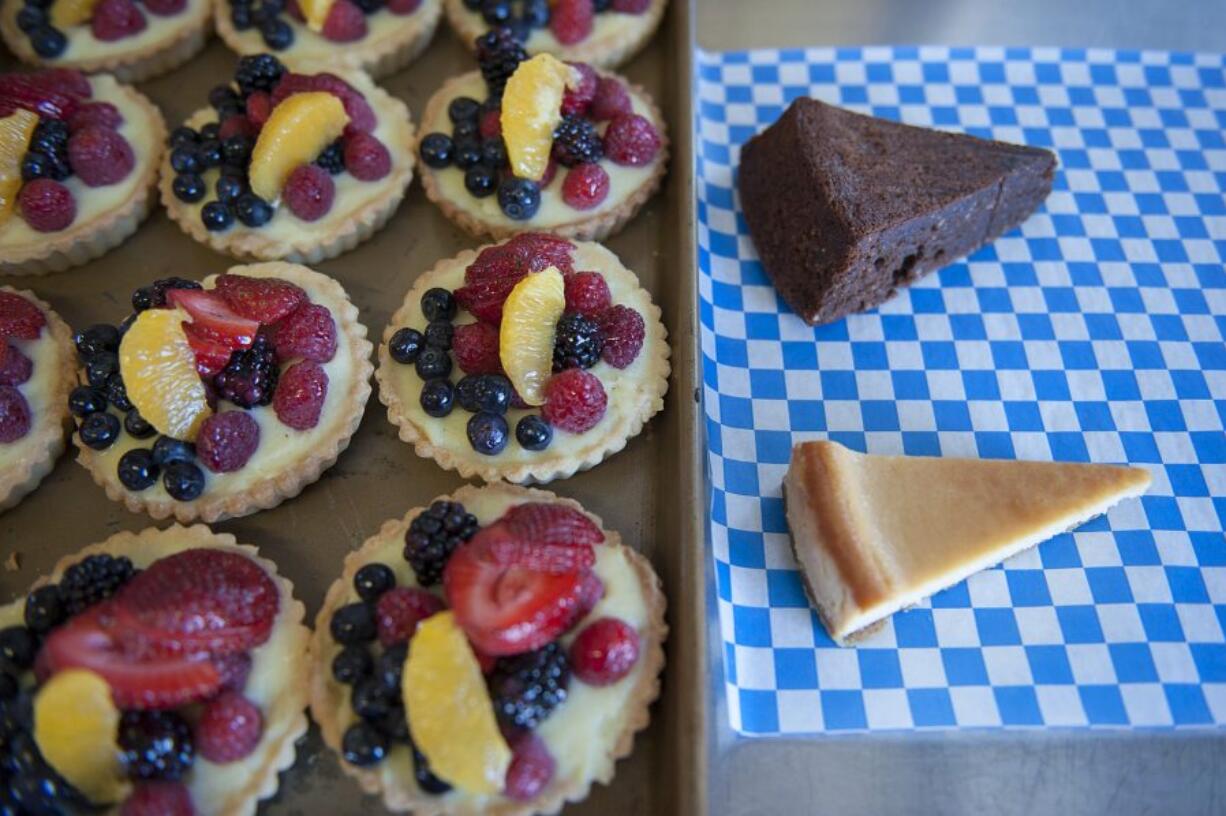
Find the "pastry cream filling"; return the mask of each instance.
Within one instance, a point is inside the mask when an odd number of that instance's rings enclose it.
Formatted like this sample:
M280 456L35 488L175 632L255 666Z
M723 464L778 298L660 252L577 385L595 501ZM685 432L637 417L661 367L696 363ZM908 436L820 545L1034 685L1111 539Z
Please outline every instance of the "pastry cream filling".
M592 32L583 41L570 45L562 45L557 39L549 26L533 28L524 46L529 53L549 52L555 53L560 50L592 48L603 40L620 40L652 17L652 11L649 9L640 14L632 14L616 12L611 10L595 14ZM466 27L483 31L489 27L480 14L469 9L458 1L455 8L466 21Z
M585 210L574 209L562 199L561 190L568 168L559 165L550 184L541 189L540 206L536 214L526 221L516 221L507 217L500 208L496 194L481 198L474 197L464 186L465 172L454 166L438 169L422 164L422 171L435 177L441 193L451 204L486 223L522 229L550 228L588 219L617 208L652 176L660 159L658 155L650 164L638 167L619 165L606 158L601 160L600 165L609 176L609 190L607 196L598 206ZM479 72L471 72L457 79L451 99L467 96L480 101L487 97L487 88ZM449 135L453 127L448 117L447 104L437 105L433 118L422 123L422 133L441 132ZM654 119L649 103L628 86L634 112L648 119L659 131L663 124ZM603 135L608 122L594 123L598 132Z
M45 61L50 65L69 65L78 61L120 57L125 53L134 53L163 44L168 44L188 30L200 27L211 14L210 0L187 0L185 8L174 15L157 15L140 6L146 22L146 27L138 33L113 41L99 40L93 35L89 21L62 30L69 42L61 56ZM21 2L11 2L6 5L14 19L21 6ZM95 83L101 77L92 77Z
M608 755L623 726L622 717L646 661L641 657L629 674L617 682L605 687L589 686L572 675L566 700L535 730L548 747L556 763L554 785L587 781L606 769ZM649 612L636 571L620 547L596 545L597 560L593 569L605 585L604 597L587 616L559 640L566 647L588 621L607 616L618 617L641 632L649 624ZM417 586L414 573L403 557L403 527L398 527L395 535L382 541L365 563L381 562L396 572L398 586ZM414 778L411 751L400 743L391 749L383 762L368 769L382 777L384 788L412 786ZM331 662L342 647L329 638L327 652L315 658L317 670L328 672L328 689L340 712L339 723L342 731L358 720L349 703L349 689L336 682L330 674ZM465 502L465 507L484 525L491 523L520 501L497 490L488 490ZM457 789L437 797L440 803L464 803L475 811L491 803L508 801L502 796L479 796ZM358 602L357 592L349 585L344 603ZM442 594L437 585L430 590Z
M124 122L117 130L130 144L135 160L134 166L125 178L115 184L89 188L75 173L62 182L72 193L76 206L75 218L67 228L58 232L44 233L31 229L17 211L0 225L0 252L44 244L74 232L85 232L101 217L125 204L141 182L148 170L149 164L160 157L162 149L156 128L151 127L144 110L133 101L118 82L106 74L89 77L93 92L92 102L110 102L123 114Z
M58 347L53 336L52 327L48 321L36 340L23 340L11 337L7 341L30 360L33 366L30 379L15 388L24 396L29 408L31 423L30 429L23 437L10 443L0 443L0 471L31 455L44 455L41 450L35 451L34 447L42 429L48 425L60 423L63 413L60 407L50 405L59 387L58 379L62 370Z

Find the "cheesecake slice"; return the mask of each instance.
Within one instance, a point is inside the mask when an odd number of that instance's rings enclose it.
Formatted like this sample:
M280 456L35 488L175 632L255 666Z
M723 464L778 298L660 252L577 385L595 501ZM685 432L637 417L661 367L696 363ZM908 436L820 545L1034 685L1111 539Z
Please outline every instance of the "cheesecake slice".
M796 445L783 484L793 547L812 600L830 637L842 646L869 633L888 616L1003 560L1103 513L1119 501L1144 494L1152 478L1141 468L1086 464L873 455L857 453L830 441L813 441Z

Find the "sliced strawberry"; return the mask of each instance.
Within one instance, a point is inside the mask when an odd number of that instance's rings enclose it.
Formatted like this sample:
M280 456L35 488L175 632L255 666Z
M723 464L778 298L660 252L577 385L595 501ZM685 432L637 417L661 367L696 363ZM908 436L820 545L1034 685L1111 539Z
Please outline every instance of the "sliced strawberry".
M482 529L473 540L487 547L494 561L503 566L515 565L531 570L555 574L587 570L595 563L595 554L591 545L584 543L579 544L548 542L519 535L504 520Z
M210 332L193 323L185 322L181 324L195 355L197 371L202 378L212 377L223 369L228 362L233 349L228 343L215 340Z
M265 324L274 323L292 313L307 300L306 292L295 284L275 278L256 278L233 274L223 274L216 279L215 290L234 312L243 317Z
M168 304L184 309L192 318L192 323L199 328L197 334L218 343L229 345L233 349L250 347L259 329L259 322L239 315L218 295L204 289L170 289L166 294Z
M514 506L505 513L501 520L513 534L522 539L543 544L579 546L602 544L605 539L604 533L587 515L571 507L555 503L530 502Z
M0 339L11 337L26 340L33 340L38 338L47 319L36 305L15 293L0 291Z
M44 69L25 75L31 80L43 87L72 96L84 99L92 98L92 88L87 77L79 71L71 69L62 68L58 69Z
M578 608L575 620L577 622L587 616L595 607L604 596L605 588L602 580L592 571L585 574L580 590Z
M23 108L46 118L67 120L75 113L79 104L78 97L65 91L51 82L41 81L36 74L7 73L0 76L0 107L11 108Z

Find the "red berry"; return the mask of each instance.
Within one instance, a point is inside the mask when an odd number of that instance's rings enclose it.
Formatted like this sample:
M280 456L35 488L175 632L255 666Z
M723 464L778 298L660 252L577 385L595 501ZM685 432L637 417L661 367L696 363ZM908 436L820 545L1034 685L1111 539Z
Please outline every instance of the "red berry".
M335 194L335 185L328 172L315 164L303 164L292 171L282 192L283 199L293 214L303 221L312 222L324 216L331 208Z
M121 816L195 816L195 811L188 789L182 782L172 781L149 780L143 781L136 785L131 794L123 803L119 812Z
M272 102L268 93L264 91L255 91L248 97L245 108L247 118L256 129L261 128L271 115Z
M557 428L575 434L586 432L597 425L605 414L607 406L607 396L599 379L583 369L575 368L565 370L551 377L545 388L546 401L541 411L543 417Z
M76 207L75 200L70 190L62 183L43 178L34 180L23 185L18 196L18 203L23 218L32 229L41 232L54 232L67 228L75 218Z
M114 129L121 127L124 123L124 117L114 105L108 102L94 102L80 105L76 112L68 122L70 131L75 132L84 128L93 126Z
M0 443L11 443L24 437L29 431L31 423L30 410L24 396L15 387L8 385L0 385Z
M411 14L419 8L421 4L421 0L390 0L387 4L387 9L394 14L403 16Z
M645 323L641 315L632 308L621 305L616 305L605 311L598 320L603 338L601 357L606 363L623 370L635 361L642 347L645 337Z
M295 20L300 23L306 23L306 18L297 0L288 0L286 7L287 13Z
M10 109L21 108L37 113L40 117L69 120L79 105L79 95L65 83L49 76L61 73L56 71L46 71L33 74L6 73L0 76L0 108ZM89 96L88 89L84 96Z
M68 158L74 173L88 186L95 187L117 183L125 178L132 170L136 160L131 147L123 136L111 128L91 126L72 133L68 142Z
M565 277L565 299L567 311L576 311L590 318L594 318L603 313L611 304L611 294L606 281L600 273L592 271L584 271Z
M538 272L552 266L558 268L564 275L574 272L571 254L575 246L566 239L543 233L522 233L513 237L503 245L510 254L519 261L520 265L530 272Z
M39 70L27 75L26 78L51 91L85 99L92 98L92 90L88 77L79 70L65 68Z
M561 109L562 115L582 115L586 113L596 93L599 77L593 68L585 63L570 62L569 65L580 73L582 78L577 88L573 89L567 88L564 94Z
M328 374L314 361L305 360L291 366L281 374L274 396L273 406L276 414L282 423L297 430L307 430L317 425L328 390Z
M338 76L328 73L309 75L294 73L286 73L273 90L271 100L274 106L292 94L301 92L318 91L330 93L339 98L342 102L350 121L345 130L346 135L356 130L373 131L377 124L377 118L362 94Z
M91 24L91 30L96 39L109 42L118 40L135 34L145 29L147 23L144 15L132 0L101 0L94 8Z
M555 37L562 45L573 45L587 38L592 32L595 14L593 0L558 0L553 4L550 27Z
M514 535L527 540L548 544L575 546L589 546L603 543L605 539L604 533L592 519L577 509L556 503L542 502L525 502L510 508L500 519Z
M558 164L551 156L547 164L545 172L539 183L541 189L548 187L556 175Z
M391 158L389 152L379 139L367 132L356 132L344 140L343 156L345 169L360 181L372 182L383 178L389 174L391 169Z
M645 12L650 8L652 0L612 0L611 8L614 12L630 14L641 14Z
M216 279L214 290L234 312L243 317L264 324L274 323L295 311L307 300L307 293L298 286L288 281L276 278L251 277L238 274L224 273Z
M376 603L376 622L379 641L385 648L401 643L408 642L415 632L419 623L445 608L444 602L435 595L422 589L407 587L394 587L381 595Z
M235 691L241 691L245 686L254 661L248 652L237 652L217 657L212 661L220 676L222 688Z
M196 751L204 758L213 763L230 763L248 756L259 743L263 730L262 715L258 707L238 692L227 691L205 704L194 733Z
M570 665L576 677L588 685L599 686L609 685L625 677L638 661L640 645L638 632L623 620L605 616L593 622L580 631L570 647L569 654Z
M255 137L259 130L248 120L246 116L240 114L228 116L221 124L218 131L218 138L223 141L234 136L242 136Z
M501 109L493 108L483 112L479 120L479 130L480 134L483 139L492 139L502 135L501 120Z
M620 80L610 77L600 77L595 95L590 106L589 114L595 121L603 121L610 120L619 115L633 113L633 107L629 94Z
M334 357L337 347L336 325L330 311L324 306L306 302L273 327L272 341L278 358L283 361L299 358L325 364Z
M46 321L44 314L35 304L12 292L0 291L0 338L14 337L18 339L33 340L38 338ZM35 183L31 182L27 187Z
M363 38L367 32L365 16L361 9L349 0L335 0L330 9L325 20L321 33L327 39L334 42L352 42Z
M203 465L211 471L217 473L227 473L242 469L258 447L260 439L260 426L246 411L234 410L213 414L204 421L200 428L196 441L197 455Z
M661 146L660 138L655 128L649 120L637 114L623 114L614 118L606 129L604 137L604 152L614 163L630 166L641 166L649 164L655 157Z
M499 330L485 321L455 326L452 349L457 364L466 374L484 374L497 373L502 369L499 351Z
M506 773L503 794L511 799L526 802L535 799L551 782L555 772L555 762L544 741L537 735L530 731L523 731L508 741L512 752L512 757Z
M563 182L562 196L565 203L576 210L588 210L600 205L608 195L610 182L608 174L598 163L586 163L570 169Z
M180 13L186 6L186 0L142 0L146 8L153 14L160 16L171 16Z
M33 364L30 359L16 347L0 338L0 386L16 386L28 381L32 373Z
M567 275L574 271L571 253L573 245L567 240L540 233L523 233L502 244L486 247L465 271L465 285L453 292L460 306L481 320L494 324L500 323L503 305L511 290L527 273L541 271L552 265Z
M575 621L581 620L590 613L604 596L605 588L600 578L593 572L589 571L584 577L580 589L578 599L578 606Z
M595 562L595 552L590 544L546 542L518 534L503 521L482 528L478 536L494 562L504 566L517 566L535 572L558 574L589 570Z

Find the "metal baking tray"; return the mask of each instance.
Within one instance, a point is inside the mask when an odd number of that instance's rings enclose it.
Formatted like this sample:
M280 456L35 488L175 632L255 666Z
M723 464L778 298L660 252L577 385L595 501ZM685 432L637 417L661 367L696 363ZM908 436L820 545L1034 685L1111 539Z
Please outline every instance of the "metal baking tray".
M609 246L640 278L662 308L673 349L673 374L665 408L626 449L595 469L546 487L583 503L652 560L667 589L670 631L662 697L653 710L652 725L638 736L633 755L619 763L611 786L597 786L586 801L565 810L575 814L705 814L706 679L704 673L702 510L698 410L695 398L696 344L690 87L693 44L692 9L687 0L672 0L663 25L648 48L620 71L649 89L666 114L674 146L670 176L663 192ZM343 557L388 520L459 486L462 481L402 443L373 394L360 428L338 463L298 497L272 510L213 526L259 548L292 580L312 621L327 588L340 572ZM0 570L0 599L15 599L60 557L121 530L139 530L156 523L108 500L69 449L39 488L0 518L0 562L16 553L19 567ZM84 267L40 277L0 277L1 283L35 291L75 327L122 318L134 287L169 274L199 279L234 263L187 238L159 208L123 246ZM481 243L448 222L427 200L416 180L402 206L384 230L354 251L316 267L342 283L357 306L374 341L418 275L439 260ZM345 776L313 727L275 797L260 808L268 814L360 814L381 808ZM139 86L157 103L171 128L204 103L208 89L233 71L237 57L215 39L202 54L172 73ZM473 68L472 57L444 23L422 59L379 83L407 102L416 120L430 94L448 77ZM1 54L0 71L16 68L12 56Z

